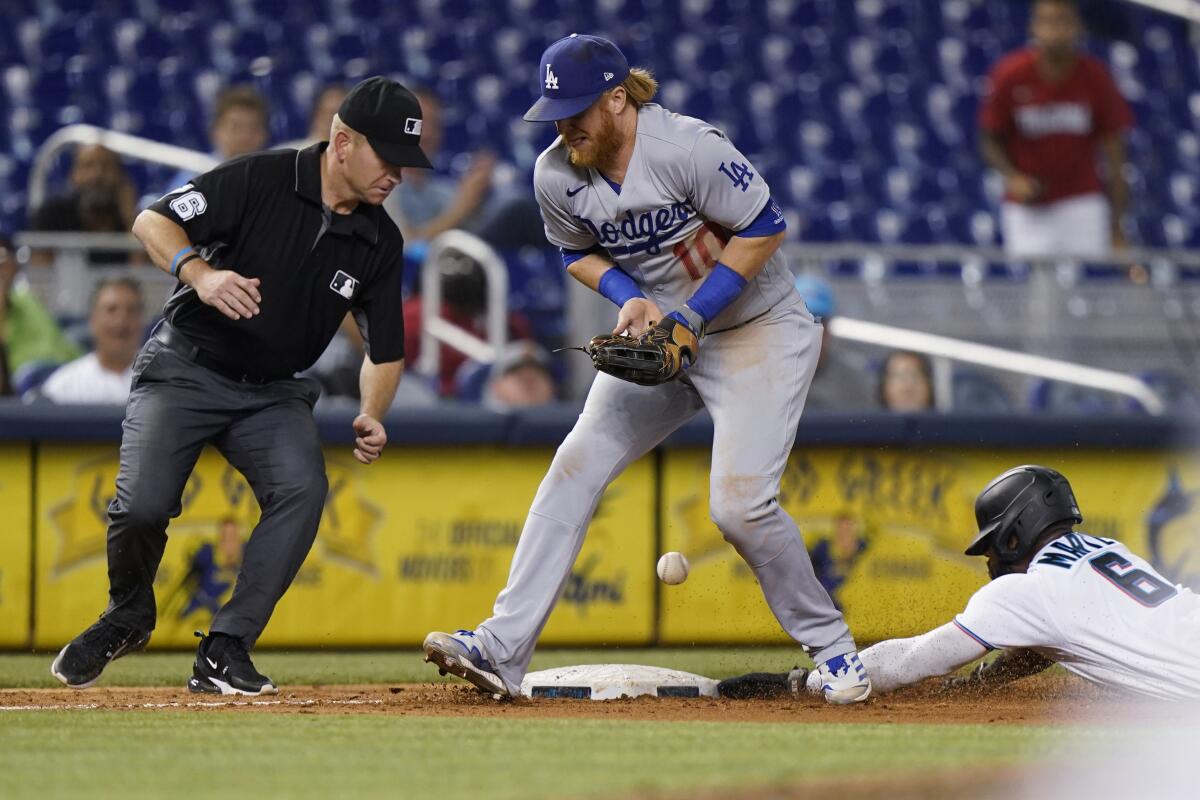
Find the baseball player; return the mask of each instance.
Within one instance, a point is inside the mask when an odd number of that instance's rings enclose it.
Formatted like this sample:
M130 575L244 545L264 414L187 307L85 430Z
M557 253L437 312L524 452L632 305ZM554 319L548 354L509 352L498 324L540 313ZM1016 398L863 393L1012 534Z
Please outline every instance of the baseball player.
M675 379L655 386L641 386L598 373L577 424L558 450L534 500L514 556L507 587L498 595L493 616L473 631L428 634L424 647L428 660L484 690L503 696L517 693L537 640L569 575L601 495L613 478L704 407L714 423L710 516L755 573L771 609L785 631L814 655L830 703L864 701L872 688L844 619L816 577L796 524L780 507L776 496L819 353L821 330L804 306L780 250L786 224L761 175L722 132L703 121L675 114L651 102L657 85L647 70L631 69L615 44L599 37L573 34L549 46L540 66L541 96L524 119L555 122L560 136L537 160L533 182L549 240L561 248L565 266L573 277L612 301L619 309L615 330L637 336L657 326L672 341L688 340L689 367Z
M991 481L975 501L979 532L965 553L986 556L992 581L979 590L954 620L918 637L881 642L863 651L860 657L870 671L875 690L883 692L953 671L996 649L1004 652L953 684L961 686L994 686L1042 671L1054 663L1093 683L1152 698L1200 698L1200 595L1171 582L1120 542L1073 530L1083 520L1067 479L1053 469L1030 465L1013 468ZM821 677L798 669L789 674L759 674L730 679L721 684L722 694L733 697L820 690Z

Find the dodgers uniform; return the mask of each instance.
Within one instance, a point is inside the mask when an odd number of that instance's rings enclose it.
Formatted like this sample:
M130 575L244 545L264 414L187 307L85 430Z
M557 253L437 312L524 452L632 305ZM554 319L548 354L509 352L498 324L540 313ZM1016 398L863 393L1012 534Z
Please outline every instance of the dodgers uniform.
M855 645L844 620L817 579L796 524L778 504L778 488L818 359L822 331L796 292L782 253L777 251L734 301L710 321L695 363L677 379L651 388L598 373L576 426L561 445L537 493L518 544L507 585L496 601L494 614L474 631L507 688L515 692L527 670L536 642L567 580L600 497L613 479L703 407L714 421L710 516L754 572L781 627L820 662L855 652ZM648 103L638 110L635 147L622 185L615 185L595 169L572 166L566 145L560 137L538 159L533 180L548 239L568 253L604 251L664 313L683 305L715 266L729 237L755 230L783 231L784 221L763 178L722 132L702 121Z
M859 653L877 691L885 691L955 670L994 649L1028 649L1091 682L1137 695L1167 699L1200 698L1200 595L1168 580L1119 541L1073 532L1047 543L1033 558L1027 572L1002 575L980 589L953 621L919 637L882 642ZM820 692L820 678L813 673L806 682L809 692Z

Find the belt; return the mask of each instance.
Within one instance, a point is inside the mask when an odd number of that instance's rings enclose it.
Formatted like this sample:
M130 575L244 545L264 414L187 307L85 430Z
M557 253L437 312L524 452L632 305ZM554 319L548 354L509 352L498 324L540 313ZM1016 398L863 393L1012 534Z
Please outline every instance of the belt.
M153 337L169 349L195 364L236 382L258 385L266 384L278 378L253 375L242 372L195 345L163 319L154 331Z

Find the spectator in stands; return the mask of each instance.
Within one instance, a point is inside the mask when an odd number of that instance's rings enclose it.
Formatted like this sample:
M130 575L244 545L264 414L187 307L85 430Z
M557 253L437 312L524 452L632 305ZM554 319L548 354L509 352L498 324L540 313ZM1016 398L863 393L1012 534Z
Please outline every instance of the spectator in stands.
M99 144L79 146L75 151L69 177L69 188L65 193L49 198L31 214L31 229L37 231L103 233L128 233L134 217L136 191L115 152ZM89 262L98 264L127 263L136 260L130 251L93 249L88 251ZM49 264L53 255L47 251L35 251L30 258L37 265Z
M855 410L878 408L877 398L872 389L865 363L855 362L831 334L829 324L837 310L836 297L831 286L823 279L800 275L795 284L810 312L823 323L821 350L815 374L806 402L806 409L827 410Z
M269 138L269 107L265 97L251 86L237 85L225 89L217 96L210 133L213 157L220 162L265 149ZM182 170L175 176L168 190L187 184L195 174L193 170ZM328 126L323 135L328 138Z
M332 121L347 93L346 87L341 84L327 84L316 96L310 118L309 130L305 137L284 143L280 147L300 149L322 141L329 141ZM412 176L405 176L405 180L410 180Z
M144 324L144 302L139 284L131 278L116 278L101 281L94 290L89 325L94 344L93 351L61 367L50 376L42 387L42 394L52 402L63 404L125 404L130 390L134 357L142 343Z
M879 402L886 410L903 413L935 410L932 368L929 360L924 355L909 351L894 351L887 356L880 371L879 392Z
M510 342L490 369L490 376L483 392L483 404L490 409L499 411L542 406L553 402L556 398L556 388L550 369L550 359L545 350L532 341Z
M1122 133L1132 125L1132 114L1102 62L1080 51L1079 42L1083 28L1076 0L1034 0L1031 25L1032 46L1006 55L992 70L989 88L980 110L981 150L985 161L1005 177L1005 193L1001 222L1006 251L1016 257L1034 257L1059 254L1100 257L1125 244L1120 225L1128 205L1128 190L1123 173L1125 157ZM1103 155L1108 186L1106 200L1097 170L1097 148Z
M444 231L457 228L471 228L477 221L474 216L487 197L495 164L494 155L478 151L471 156L470 165L461 178L455 179L435 170L405 170L402 183L385 202L385 207L403 233L407 245L428 241ZM430 91L417 89L415 93L420 101L423 115L421 139L422 146L436 166L443 133L441 125L442 107L440 101Z
M448 257L441 265L442 306L440 315L443 319L473 335L482 338L486 336L487 285L482 268L473 260L466 257ZM421 297L417 294L405 301L403 308L405 329L405 350L412 364L420 357L421 348L422 316ZM442 344L439 351L439 369L435 384L440 396L455 397L455 380L457 371L468 358L464 353ZM532 326L524 316L516 312L510 312L508 316L509 339L514 341L534 339Z
M3 374L6 389L3 394L19 389L23 376L46 365L62 364L81 355L80 348L63 333L52 316L30 289L28 282L20 279L16 251L10 240L0 236L0 347L5 362Z

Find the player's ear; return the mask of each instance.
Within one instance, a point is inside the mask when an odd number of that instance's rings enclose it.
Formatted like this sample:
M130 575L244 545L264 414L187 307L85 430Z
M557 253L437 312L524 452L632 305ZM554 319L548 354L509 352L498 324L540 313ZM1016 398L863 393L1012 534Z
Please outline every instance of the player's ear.
M618 85L609 91L609 98L610 110L615 114L621 113L624 109L628 101L628 96L624 86Z

